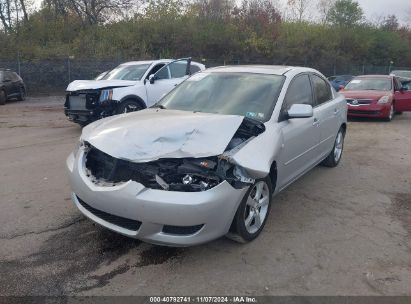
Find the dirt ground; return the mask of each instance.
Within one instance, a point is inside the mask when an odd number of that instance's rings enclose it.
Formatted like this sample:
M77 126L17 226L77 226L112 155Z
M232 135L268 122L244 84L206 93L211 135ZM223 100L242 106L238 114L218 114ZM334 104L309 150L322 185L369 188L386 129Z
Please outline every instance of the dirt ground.
M264 231L257 240L245 245L240 245L224 238L204 245L190 248L171 248L155 246L120 236L95 225L80 214L70 200L70 192L65 171L65 159L74 147L81 132L80 127L67 121L63 113L63 97L28 98L25 102L10 102L0 109L0 295L161 295L411 295L411 113L397 116L392 123L377 121L350 121L342 164L334 169L318 167L290 187L274 199L272 210Z

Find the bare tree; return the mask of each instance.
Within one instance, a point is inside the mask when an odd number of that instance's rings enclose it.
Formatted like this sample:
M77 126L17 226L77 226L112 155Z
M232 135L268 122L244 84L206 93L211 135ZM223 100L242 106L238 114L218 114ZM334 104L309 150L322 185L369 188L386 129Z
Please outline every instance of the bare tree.
M13 26L12 13L12 2L9 0L0 0L0 19L5 32L10 32Z
M326 23L327 19L328 19L329 13L331 9L335 4L336 0L319 0L317 4L317 10L319 14L319 17L321 21L321 23Z
M44 0L43 6L47 7L52 10L58 15L64 16L70 13L74 13L76 15L82 20L83 24L87 24L91 25L101 23L107 21L112 17L123 13L144 2L144 0Z
M313 4L313 0L287 0L287 4L288 10L290 14L291 19L296 20L300 22L307 18L311 8Z

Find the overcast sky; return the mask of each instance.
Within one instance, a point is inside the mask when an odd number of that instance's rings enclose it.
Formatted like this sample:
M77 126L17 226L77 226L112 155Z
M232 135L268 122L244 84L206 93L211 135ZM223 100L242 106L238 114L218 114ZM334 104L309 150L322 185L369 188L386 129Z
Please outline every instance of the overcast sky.
M406 22L411 23L411 0L357 0L360 4L364 11L366 16L368 20L374 21L379 18L386 15L391 14L395 14L402 22ZM42 0L34 0L35 5L39 6ZM281 2L286 3L287 0L278 0Z
M400 19L404 22L406 22L407 17L411 17L409 16L411 8L411 0L357 0L363 9L365 13L367 18L372 20L376 18L390 14L395 14Z

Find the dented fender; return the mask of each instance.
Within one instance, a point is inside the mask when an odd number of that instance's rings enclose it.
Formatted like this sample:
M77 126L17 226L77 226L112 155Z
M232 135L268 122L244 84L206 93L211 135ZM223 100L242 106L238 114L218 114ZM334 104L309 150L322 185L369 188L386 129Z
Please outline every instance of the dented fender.
M269 174L272 163L275 161L275 155L278 155L282 147L283 141L279 128L275 126L271 126L266 128L265 132L256 137L253 138L245 143L241 148L228 158L230 162L245 169L249 176L256 179L265 177Z

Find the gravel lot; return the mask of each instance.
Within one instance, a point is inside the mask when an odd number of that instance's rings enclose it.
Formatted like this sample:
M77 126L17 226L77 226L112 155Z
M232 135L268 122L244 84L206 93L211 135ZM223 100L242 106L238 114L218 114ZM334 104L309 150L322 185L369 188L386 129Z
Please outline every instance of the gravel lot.
M391 123L376 121L350 121L343 161L337 169L318 167L276 197L265 231L252 244L240 245L223 238L205 245L189 248L168 248L151 245L117 235L95 225L81 215L70 201L70 192L65 172L65 159L76 143L81 131L80 127L67 121L63 113L63 98L59 97L29 98L24 102L10 102L0 108L0 295L55 295L70 294L93 295L318 295L411 295L411 112L399 116Z

